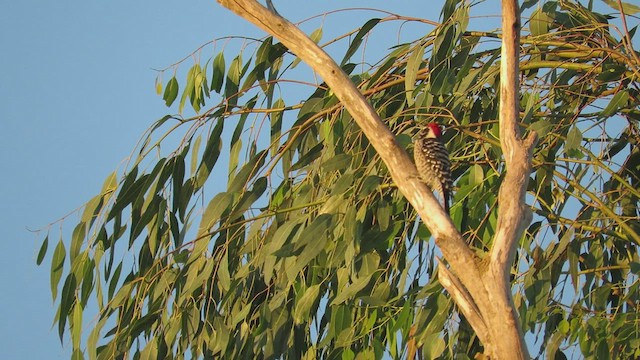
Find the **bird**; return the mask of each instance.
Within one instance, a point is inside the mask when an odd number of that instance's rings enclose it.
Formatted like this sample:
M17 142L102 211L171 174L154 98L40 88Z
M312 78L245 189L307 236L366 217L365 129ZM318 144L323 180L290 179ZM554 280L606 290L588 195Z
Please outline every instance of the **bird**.
M414 161L420 178L431 190L439 193L443 199L443 208L448 215L449 213L449 199L452 187L451 166L448 152L442 140L442 131L439 125L435 123L429 123L420 129L418 136L414 142Z

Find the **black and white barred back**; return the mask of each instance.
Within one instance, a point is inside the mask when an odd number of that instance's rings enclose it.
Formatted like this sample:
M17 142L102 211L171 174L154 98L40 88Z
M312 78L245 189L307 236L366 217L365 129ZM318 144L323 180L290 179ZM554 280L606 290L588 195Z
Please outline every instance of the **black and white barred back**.
M431 123L420 131L418 138L415 142L414 153L414 160L419 174L421 178L432 191L436 191L442 195L445 212L449 213L449 198L452 187L452 180L451 176L449 155L441 139L441 133L438 125Z

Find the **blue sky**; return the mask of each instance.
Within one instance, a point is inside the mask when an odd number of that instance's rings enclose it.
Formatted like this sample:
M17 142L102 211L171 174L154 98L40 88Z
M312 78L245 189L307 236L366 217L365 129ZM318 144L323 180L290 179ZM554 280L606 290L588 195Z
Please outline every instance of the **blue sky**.
M227 35L264 36L261 32L221 7L214 1L197 0L188 2L166 1L88 1L70 0L55 2L30 0L14 1L1 0L0 23L0 105L3 129L0 133L0 163L2 170L0 185L0 225L5 234L0 242L0 263L4 264L0 278L0 359L61 359L70 357L69 346L61 347L56 328L51 327L55 311L50 294L48 257L40 268L34 264L43 235L28 231L40 229L71 212L64 225L73 226L78 214L71 213L98 192L106 176L123 163L146 128L160 117L171 112L154 90L155 68L163 68L186 56L199 46L212 39ZM403 1L390 5L385 1L310 1L300 8L295 1L275 1L276 7L284 16L296 21L334 9L361 6L384 9L411 16L417 16L414 9L424 7L422 0ZM419 14L432 20L438 20L440 7L433 5L433 14ZM58 226L52 228L52 242L57 241ZM342 24L353 29L355 23Z

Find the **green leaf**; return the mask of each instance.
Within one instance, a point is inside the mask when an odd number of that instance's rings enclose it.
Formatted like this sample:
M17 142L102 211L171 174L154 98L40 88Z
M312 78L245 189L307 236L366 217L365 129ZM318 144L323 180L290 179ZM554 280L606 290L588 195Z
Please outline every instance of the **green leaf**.
M434 333L427 335L424 341L423 350L423 359L438 359L444 351L446 346L445 341L439 336L441 335L437 333Z
M72 235L72 239L69 253L70 257L70 263L73 265L76 258L80 251L82 245L84 241L86 233L86 224L83 222L79 222L75 228Z
M545 348L547 359L558 359L558 355L563 353L557 351L559 347L565 339L565 337L562 333L562 331L555 331L549 338L546 344ZM568 328L569 324L564 318L560 323L561 326L564 322Z
M236 172L239 164L239 158L240 152L243 148L243 144L242 139L232 139L231 145L231 149L229 157L229 168L228 172L230 181L232 177Z
M53 301L57 296L57 287L59 282L61 278L64 267L64 262L66 255L66 251L62 239L60 239L54 251L51 264L50 279L50 283Z
M81 344L80 343L82 331L82 320L83 310L80 304L76 302L73 308L72 314L71 331L72 345L74 349L79 349Z
M105 324L109 317L103 316L98 320L97 324L93 325L93 327L87 339L87 351L89 355L89 359L93 360L97 360L96 348L97 350L97 343L100 337L100 333Z
M309 36L309 37L314 43L318 44L322 37L323 33L323 28L322 26L312 32Z
M316 242L319 237L326 237L326 234L332 222L333 216L329 214L321 214L314 219L302 232L295 245L296 250L303 246L307 246Z
M192 176L196 174L198 163L199 149L201 144L202 138L202 134L201 134L196 137L191 152L190 174L192 175Z
M119 280L120 275L122 268L123 263L121 261L118 266L116 268L113 274L109 283L108 294L108 298L112 298Z
M313 285L306 289L306 290L302 296L297 302L293 315L293 319L295 324L300 325L310 321L311 318L310 313L311 308L318 299L320 285Z
M553 248L552 256L546 261L546 267L553 266L560 256L564 254L567 248L570 243L574 238L575 233L575 229L572 227L568 227L556 247Z
M552 20L546 12L541 9L543 8L538 8L531 14L530 21L530 27L531 35L535 36L546 35L549 33L549 27L552 22Z
M628 106L629 94L627 90L623 90L616 93L611 100L604 110L601 112L602 116L607 117L613 116L615 114L622 108Z
M460 0L446 0L442 8L441 13L441 18L443 22L449 20L450 17L454 14L456 7L460 2Z
M48 247L48 240L49 242L48 235L47 235L44 240L42 244L38 253L36 263L38 266L41 265L42 262L46 254Z
M198 113L202 104L202 84L207 79L203 79L202 70L200 64L196 62L189 70L187 76L187 83L184 90L180 101L179 108L179 112L182 113L186 99L188 98L193 109Z
M207 141L207 144L203 153L202 158L195 177L194 190L195 191L201 188L207 180L217 161L221 152L222 143L220 138L223 128L224 123L223 119L219 119L216 124Z
M111 299L110 308L115 309L124 305L128 299L129 300L134 284L130 282L125 282L120 288Z
M564 319L559 323L558 328L558 329L562 334L566 335L569 334L570 329L570 325L568 321L565 319Z
M466 32L468 27L469 19L469 15L470 5L461 2L461 6L458 7L452 17L456 24L457 34L456 38L456 42L460 41L460 36Z
M168 323L167 328L164 332L164 336L163 340L171 346L173 346L176 336L181 326L181 318L180 314L175 314L172 318ZM215 329L221 329L222 327L220 326Z
M206 85L206 80L205 75L200 65L201 64L195 64L194 67L194 78L193 91L190 100L192 107L198 113L200 109L204 104L204 97L205 95L203 89Z
M624 2L620 2L625 15L633 15L639 12L640 12L640 6L635 5L631 3L622 1ZM617 0L603 0L605 3L615 10L618 11L620 10Z
M344 216L344 236L344 240L347 244L347 248L344 253L344 259L347 263L351 263L356 251L359 252L359 248L361 240L362 230L362 221L357 219L357 209L351 205L347 210Z
M596 78L599 82L614 82L623 81L629 77L626 66L618 63L605 62L602 66L601 71Z
M294 126L301 122L306 120L317 113L317 112L322 110L324 106L324 102L322 98L317 97L313 97L306 100L300 109L298 113L298 120Z
M545 119L543 119L533 123L529 126L529 130L534 131L535 131L540 139L544 138L552 128L551 122Z
M270 113L270 137L271 143L270 150L273 157L278 151L280 146L281 138L282 123L284 112L284 110ZM284 102L282 98L278 98L272 106L272 109L284 109L286 104Z
M344 288L338 289L336 296L331 303L331 305L338 305L352 298L360 291L369 283L371 279L371 275L359 278L357 278L349 285Z
M240 216L252 206L262 196L267 188L267 178L261 177L256 179L251 190L244 192L241 198L234 207L232 212L228 215L232 218Z
M187 99L193 97L195 80L195 65L189 69L187 74L186 83L181 98L179 102L178 110L181 115L182 113Z
M218 266L218 270L217 274L220 286L223 290L228 291L231 286L231 278L229 270L228 251L225 251L220 262Z
M220 51L214 59L212 66L213 68L213 74L211 78L211 82L210 89L220 94L222 87L226 68L224 54Z
M184 153L174 158L172 162L173 167L172 172L172 178L173 200L173 208L182 210L182 205L187 205L181 200L185 198L182 193L185 172L185 168ZM190 196L186 197L190 199Z
M438 68L449 69L449 57L451 57L453 50L457 42L458 38L456 27L453 23L445 23L443 26L437 29L433 47L433 55L430 59L430 66L434 69Z
M71 358L71 360L84 360L84 356L82 350L78 348L75 348L73 352Z
M85 206L85 208L81 217L81 221L90 225L87 227L91 227L96 219L101 210L103 205L109 200L114 193L118 186L117 181L117 173L118 172L114 171L106 178L102 188L101 193L90 200Z
M157 215L161 208L166 207L166 200L160 196L150 194L146 199L139 211L143 211L140 215L133 214L131 224L131 229L129 242L129 246L132 246L134 242L142 233L145 228L153 219ZM136 211L135 207L133 211Z
M62 342L64 333L67 317L72 316L70 311L75 301L76 279L74 274L70 273L67 277L63 286L61 297L59 312L58 325L58 330L60 339Z
M99 212L100 209L103 203L102 198L103 200L103 194L99 194L94 196L90 201L86 203L83 213L81 217L81 221L85 223L92 223L95 218Z
M148 342L144 348L140 353L140 360L154 360L158 359L158 347L157 342L152 339L152 340Z
M429 81L430 85L429 90L433 95L446 95L452 91L453 85L454 74L450 70L450 69L444 66L436 66L432 71Z
M406 68L405 77L405 95L407 100L407 104L411 107L414 103L414 99L415 95L414 93L415 85L418 71L423 61L425 49L426 44L421 46L416 47L409 57Z
M361 266L358 272L358 277L365 277L372 276L379 268L381 257L377 252L371 252L364 254L361 258Z
M177 97L179 90L179 85L177 80L174 75L168 82L164 92L163 99L164 100L167 107L170 107L173 103Z
M394 319L392 330L394 333L399 330L404 330L405 334L407 329L408 330L410 323L411 311L411 307L409 302L405 302L400 312L395 314Z
M81 304L84 309L89 299L89 295L90 295L94 285L94 273L98 274L95 264L96 263L94 259L89 259L85 264L84 275L82 281L82 286L80 295L81 297Z
M135 173L131 173L126 177L114 204L112 207L108 217L108 221L112 219L135 200L140 197L140 198L144 195L151 185L153 179L151 174L145 174L131 184L127 183L127 178L135 178ZM164 163L163 159L162 163Z
M265 151L267 150L262 150L250 159L238 172L235 176L230 179L228 187L228 193L237 193L242 191L247 185L250 178L256 175L264 163L265 159Z
M232 326L235 326L242 321L245 320L251 309L251 304L247 304L246 306L242 306L239 311L234 314L233 313Z
M263 266L263 272L265 277L265 281L269 282L272 278L275 265L278 258L276 254L291 237L297 234L296 230L299 226L298 222L292 220L286 222L277 228L273 236L266 244L265 254L267 254Z
M363 38L371 29L379 23L381 19L377 18L374 18L369 20L362 26L358 32L353 38L347 51L340 65L341 66L345 65L360 46L362 44Z
M216 222L220 220L221 215L228 209L232 202L233 198L232 194L226 192L222 192L217 194L209 203L203 214L197 236L199 238L203 236L210 231Z
M163 125L164 125L165 122L171 119L177 119L170 115L165 115L154 123L149 132L149 133L153 133L154 132Z
M573 126L569 131L567 135L567 139L565 143L565 152L570 156L579 157L582 153L580 149L583 137L581 132L577 126Z
M150 327L153 323L157 321L158 317L156 313L149 313L134 321L129 327L129 331L131 338L136 338L143 332L148 331Z
M299 243L302 244L306 244L295 262L295 266L289 267L285 270L289 279L295 279L297 273L305 267L323 250L328 239L327 232L332 223L332 216L327 214L323 214L318 216L309 227L305 228L300 236Z
M396 48L393 52L387 56L385 61L376 71L368 81L370 87L376 84L380 78L386 75L389 70L396 65L396 63L398 56L405 54L406 50L410 48L410 44L403 44Z
M341 356L341 360L355 360L355 353L351 349L347 347L342 352Z
M359 199L363 199L371 193L377 190L381 183L381 178L375 175L369 175L364 179L362 183L362 187L359 194Z
M270 53L273 46L273 37L270 36L264 39L262 43L256 52L256 56L255 61L256 68L262 67L264 72L266 68L272 61L270 58Z
M471 167L469 179L469 184L478 186L483 184L484 180L484 174L483 167L478 164L476 164Z
M322 155L322 151L324 148L324 143L319 143L313 147L303 154L296 163L292 165L290 170L293 171L299 170L305 167L310 164Z
M354 173L348 172L339 177L335 183L331 191L330 195L333 196L343 194L350 188L354 181ZM349 163L351 160L349 158Z
M235 107L237 104L239 96L239 88L242 71L242 66L243 64L241 55L239 55L233 59L230 65L229 69L227 73L225 87L224 96L230 107Z
M260 77L264 77L264 74L260 67L255 67L252 71L248 73L240 88L240 91L244 93L250 90L259 78ZM259 76L258 73L262 73Z

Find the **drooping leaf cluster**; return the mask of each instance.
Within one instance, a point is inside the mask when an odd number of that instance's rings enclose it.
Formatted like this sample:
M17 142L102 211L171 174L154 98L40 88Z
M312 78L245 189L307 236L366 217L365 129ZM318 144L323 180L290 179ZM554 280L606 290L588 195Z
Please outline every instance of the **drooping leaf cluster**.
M459 330L455 308L436 280L438 254L427 230L393 184L384 165L352 119L325 84L287 76L303 65L281 44L268 37L247 46L238 54L219 52L203 63L195 62L182 81L176 76L156 86L169 107L176 101L181 115L188 105L198 114L165 116L151 128L121 179L112 173L99 194L87 203L69 241L58 240L51 261L51 289L58 308L56 320L61 339L68 331L75 356L93 359L214 357L281 358L399 358L406 355L407 342L414 336L427 358L473 355L482 349ZM521 242L518 260L513 269L514 298L526 333L549 358L577 352L592 358L626 358L640 355L638 308L640 221L638 202L640 176L638 82L640 60L631 45L636 28L614 30L620 14L604 15L573 1L547 2L535 8L528 1L523 8L530 16L521 39L522 129L539 133L528 200L536 216ZM408 151L419 126L431 120L447 125L446 142L452 157L456 189L450 216L481 258L490 246L497 222L497 195L504 168L498 137L500 34L472 31L468 15L473 7L450 0L442 10L442 24L425 27L425 37L394 45L371 64L354 60L365 47L402 22L419 20L393 16L371 19L349 34L339 62ZM49 246L48 235L37 258L41 264ZM310 35L319 44L324 33L321 27ZM83 327L92 329L83 341Z

